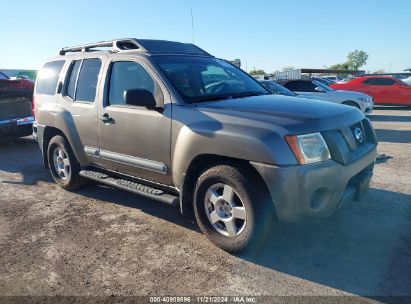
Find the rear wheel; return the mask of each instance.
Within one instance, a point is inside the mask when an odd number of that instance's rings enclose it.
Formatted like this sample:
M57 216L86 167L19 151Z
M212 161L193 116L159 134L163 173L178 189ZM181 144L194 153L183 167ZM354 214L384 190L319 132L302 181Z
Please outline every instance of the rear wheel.
M48 159L50 171L55 182L62 187L67 190L74 190L82 187L89 182L84 178L79 175L80 170L80 166L71 148L65 138L59 135L52 137L49 143L48 148Z
M260 248L269 236L272 230L273 224L276 220L275 207L258 176L254 176L254 171L251 175L248 168L239 168L229 165L218 165L203 172L199 178L196 186L194 198L194 210L197 222L204 234L216 245L224 250L234 253L249 253L254 252Z

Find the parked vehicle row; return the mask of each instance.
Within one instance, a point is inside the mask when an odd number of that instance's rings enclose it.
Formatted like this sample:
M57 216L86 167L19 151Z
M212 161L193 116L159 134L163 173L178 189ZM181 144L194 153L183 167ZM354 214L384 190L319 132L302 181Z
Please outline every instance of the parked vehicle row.
M293 221L327 217L351 200L358 200L367 192L372 174L376 155L377 138L370 122L358 109L333 103L272 94L247 73L223 60L218 59L192 44L153 40L138 40L133 38L83 45L62 49L59 56L52 58L44 65L37 79L35 89L35 115L34 134L42 152L45 167L49 168L54 181L66 190L73 190L86 185L91 180L177 206L183 212L193 208L200 229L214 244L230 252L242 252L257 249L268 237L276 220ZM105 51L98 51L100 47L111 48Z
M33 113L32 101L34 84L30 80L20 79L12 80L5 74L0 71L0 139L10 138L24 136L32 134L32 125L34 120Z
M275 83L274 81L266 80L261 82L266 88L274 94L278 94L291 96L293 95L297 97L320 100L328 101L355 107L362 111L365 114L371 114L374 105L371 97L365 94L357 92L341 91L334 90L319 81L310 79L299 79L297 80L286 80Z
M365 76L363 77L358 77L348 82L331 84L330 87L334 89L361 92L369 95L373 97L374 103L385 105L411 105L411 86L396 78L391 76Z

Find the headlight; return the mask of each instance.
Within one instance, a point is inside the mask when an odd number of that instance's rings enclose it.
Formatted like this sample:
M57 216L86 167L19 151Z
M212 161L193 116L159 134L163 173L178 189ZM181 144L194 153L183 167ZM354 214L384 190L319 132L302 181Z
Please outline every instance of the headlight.
M365 102L369 102L369 99L365 97L359 97L358 100L361 101Z
M320 133L313 133L311 134L302 135L296 136L285 136L286 140L297 160L299 164L306 164L318 162L323 161L330 159L330 155L329 150L325 141Z

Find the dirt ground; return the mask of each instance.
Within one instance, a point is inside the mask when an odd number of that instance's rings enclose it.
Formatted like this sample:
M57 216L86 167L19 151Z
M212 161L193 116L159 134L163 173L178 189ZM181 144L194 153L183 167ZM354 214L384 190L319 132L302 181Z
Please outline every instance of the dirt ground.
M132 194L106 187L94 185L72 193L65 191L54 184L48 171L42 167L40 151L31 137L0 144L0 295L175 295L282 295L357 295L366 297L387 296L411 296L411 116L410 110L394 109L378 109L370 116L380 141L378 152L387 156L376 165L370 192L361 202L349 205L329 219L313 223L297 224L278 224L267 246L255 257L247 260L227 254L215 247L202 235L191 217L181 215L173 208Z

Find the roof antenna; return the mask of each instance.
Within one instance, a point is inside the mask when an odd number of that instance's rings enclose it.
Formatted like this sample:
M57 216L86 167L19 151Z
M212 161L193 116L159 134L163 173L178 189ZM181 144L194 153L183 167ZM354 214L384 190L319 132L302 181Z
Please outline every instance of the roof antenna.
M194 25L193 11L194 10L190 9L191 14L191 18L192 32L192 43L195 44L195 40Z

